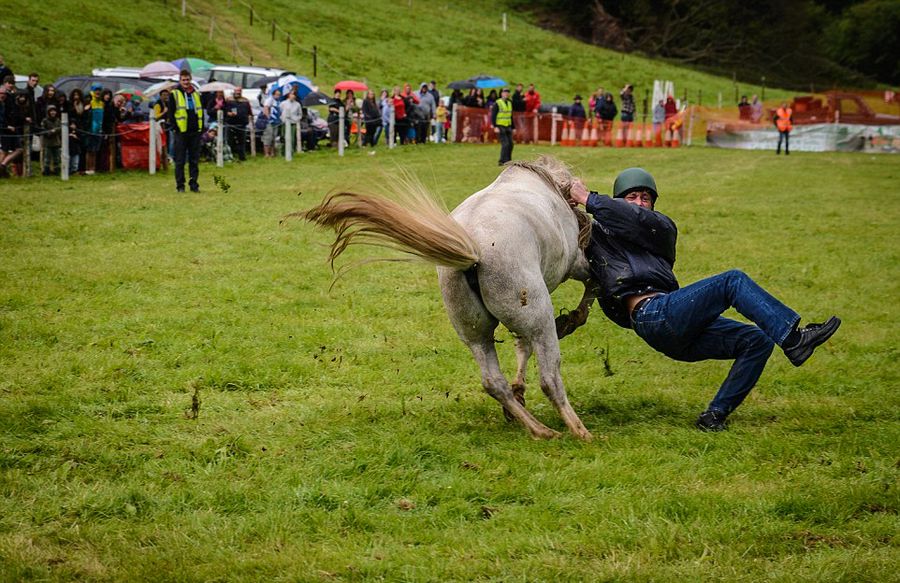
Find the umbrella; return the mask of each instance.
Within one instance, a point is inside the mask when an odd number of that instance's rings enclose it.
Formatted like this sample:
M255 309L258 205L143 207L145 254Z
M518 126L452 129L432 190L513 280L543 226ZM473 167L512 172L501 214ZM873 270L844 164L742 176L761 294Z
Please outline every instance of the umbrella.
M176 66L169 62L161 61L155 61L147 65L140 70L139 76L143 78L162 78L174 76L178 76L180 71Z
M326 105L332 100L329 96L321 92L317 91L313 91L308 94L302 101L302 105L307 106L311 106Z
M153 84L144 91L144 96L149 98L154 96L160 93L164 90L170 90L178 85L176 82L168 80Z
M351 90L355 92L363 92L368 90L368 86L364 83L358 81L350 80L345 80L338 83L334 86L334 90Z
M280 90L282 94L282 98L286 98L287 94L296 89L298 98L302 99L315 90L315 88L310 80L304 76L286 75L279 78L277 82L272 83L269 87L267 93L270 94L276 89Z
M464 90L469 89L476 88L476 83L472 81L468 80L461 80L457 81L453 81L446 86L451 89L455 89Z
M200 86L199 91L204 92L232 91L236 88L233 84L225 82L211 82Z
M215 65L203 59L190 57L185 57L172 61L172 64L179 69L187 69L193 73L206 72L213 68Z
M476 87L484 89L491 88L499 88L508 84L503 79L486 75L479 75L469 78L469 81L474 82Z

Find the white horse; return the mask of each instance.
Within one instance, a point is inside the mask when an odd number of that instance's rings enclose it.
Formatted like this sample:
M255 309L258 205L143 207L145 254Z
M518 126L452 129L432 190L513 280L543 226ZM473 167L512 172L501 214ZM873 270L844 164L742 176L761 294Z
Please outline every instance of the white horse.
M534 162L512 162L491 185L467 198L450 214L417 180L400 180L398 202L381 197L345 192L331 194L319 205L305 212L291 214L336 230L330 258L332 262L352 243L368 243L397 249L436 264L445 307L456 332L471 351L480 368L484 390L501 404L508 418L518 419L536 439L560 435L537 420L524 405L525 368L532 352L537 356L541 387L573 434L586 441L592 438L568 401L561 375L559 338L586 322L589 307L595 298L588 282L589 268L582 250L590 235L590 217L570 207L568 193L574 178L566 166L552 157L543 157ZM555 320L550 293L570 277L585 282L585 295L577 311ZM501 371L493 333L501 322L516 336L517 374L512 387Z

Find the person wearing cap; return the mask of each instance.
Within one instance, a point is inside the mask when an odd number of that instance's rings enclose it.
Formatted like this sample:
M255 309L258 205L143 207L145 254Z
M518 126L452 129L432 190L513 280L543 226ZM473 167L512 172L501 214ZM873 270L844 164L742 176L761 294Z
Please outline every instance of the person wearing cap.
M514 122L512 114L512 104L510 98L510 91L508 87L503 87L501 91L500 97L494 104L491 110L491 122L494 128L495 133L497 133L501 144L500 156L498 164L502 166L511 160L513 148L513 132L515 131Z
M673 271L676 254L677 228L670 218L654 209L659 194L655 181L646 170L631 167L619 174L614 183L612 198L588 191L580 180L574 181L570 194L573 205L583 204L594 219L591 242L586 253L597 289L600 306L608 317L621 327L630 328L652 348L676 360L691 362L711 359L734 360L731 370L708 407L694 424L703 431L719 431L725 428L726 418L739 406L758 380L775 345L779 345L793 366L801 366L817 348L835 333L842 321L833 315L827 322L799 327L800 316L766 291L740 270L731 270L680 288ZM756 325L751 325L724 318L721 314L732 307Z
M83 147L85 154L85 174L92 175L96 172L97 156L103 142L103 126L104 114L107 106L102 97L103 89L102 85L96 82L91 84L89 96L85 100L86 131L84 137Z
M191 71L182 68L179 75L179 86L171 91L167 108L169 119L168 125L173 131L176 192L184 192L185 182L185 175L184 168L186 161L189 166L189 187L192 192L199 192L199 174L200 142L203 129L203 110L199 92L193 87Z
M574 119L576 127L579 132L582 130L587 117L585 109L582 103L582 98L580 94L575 94L573 102L569 109L569 117ZM578 136L580 139L580 134Z

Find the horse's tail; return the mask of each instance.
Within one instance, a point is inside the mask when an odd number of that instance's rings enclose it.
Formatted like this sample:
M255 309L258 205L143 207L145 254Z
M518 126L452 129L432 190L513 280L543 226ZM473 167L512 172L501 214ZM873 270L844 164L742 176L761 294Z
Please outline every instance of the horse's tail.
M308 210L289 214L315 223L319 226L332 228L337 236L332 244L329 258L333 266L335 259L352 244L368 244L400 251L433 264L466 271L479 262L479 247L461 225L452 218L442 203L419 182L407 174L396 180L396 200L374 195L338 191L329 195L318 205Z

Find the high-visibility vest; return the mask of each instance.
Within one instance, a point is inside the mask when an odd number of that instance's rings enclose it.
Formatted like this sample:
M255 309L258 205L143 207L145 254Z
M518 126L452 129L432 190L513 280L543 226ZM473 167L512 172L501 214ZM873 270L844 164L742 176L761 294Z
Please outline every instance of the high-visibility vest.
M175 121L178 128L181 133L187 132L187 122L188 118L187 109L187 103L184 90L176 89L173 92L176 106L174 114ZM203 113L198 92L194 90L191 94L194 104L194 109L197 117L198 127L198 131L203 129Z
M791 119L792 113L792 109L790 108L785 109L780 107L776 112L776 126L780 132L792 131L792 124Z
M497 101L498 112L496 118L496 126L508 127L512 125L512 106L509 100L501 99Z

